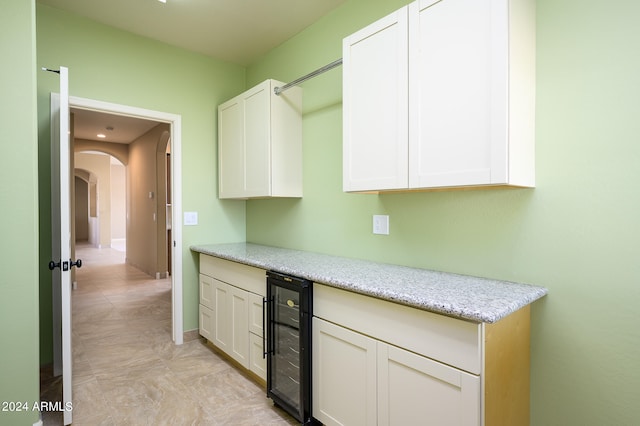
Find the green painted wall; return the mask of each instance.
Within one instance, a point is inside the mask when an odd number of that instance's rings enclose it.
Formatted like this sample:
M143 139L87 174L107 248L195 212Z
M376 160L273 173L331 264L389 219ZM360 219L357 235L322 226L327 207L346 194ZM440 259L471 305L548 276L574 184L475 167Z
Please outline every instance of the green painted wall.
M38 191L36 105L35 16L35 1L4 0L0 9L0 57L4 59L0 71L0 126L3 132L0 139L2 146L2 166L0 170L0 207L2 211L0 230L3 240L0 249L0 264L3 274L0 284L0 404L7 402L27 402L27 411L4 411L0 405L0 425L34 424L38 419L38 413L31 411L34 402L39 400L38 285L37 257L38 247Z
M342 194L341 70L333 70L304 84L304 198L300 200L256 200L247 202L247 241L535 284L549 288L549 295L532 307L531 421L533 425L637 425L640 414L640 330L638 326L640 298L640 263L637 256L640 237L640 156L638 106L640 95L640 28L635 17L640 16L640 3L623 0L604 2L572 0L538 0L537 5L537 187L533 190L500 190L372 195ZM279 47L246 71L249 86L269 77L288 81L341 57L341 38L408 2L353 0ZM372 214L390 214L390 236L378 236L371 233Z
M304 159L305 197L300 200L259 200L246 202L246 236L249 241L531 283L549 287L550 295L533 306L531 416L533 425L572 425L635 424L640 416L640 331L637 326L640 297L640 264L637 260L637 243L640 239L640 198L637 191L640 123L637 117L640 30L633 19L640 14L640 4L631 1L589 2L574 0L538 0L537 157L537 189L525 190L369 195L343 194L341 190L341 80L339 68L304 84ZM190 244L244 240L245 203L217 201L215 105L266 78L293 79L341 56L341 38L407 2L398 0L352 0L275 50L247 70L242 68L141 38L38 4L37 13L37 66L69 66L72 95L180 114L183 119L183 208L200 213L200 226L184 228L185 329L197 327L196 258L187 250ZM3 66L1 115L4 149L0 198L4 213L2 260L6 277L0 284L0 341L0 400L35 400L38 392L38 347L41 362L50 361L50 279L46 264L49 259L50 233L48 92L57 90L57 76L37 71L37 95L34 53L34 1L5 0L0 17L0 56L10 58L11 68ZM391 236L371 235L371 214L390 214ZM31 424L38 418L33 412L19 415L0 413L0 425ZM38 316L43 341L38 344ZM34 269L34 253L39 253L38 267Z
M216 106L245 89L245 68L142 38L38 3L37 10L37 65L56 69L60 65L69 67L70 95L182 115L182 131L183 211L197 211L199 215L199 226L183 227L183 270L184 324L185 330L196 329L198 325L197 312L198 299L197 258L189 249L190 245L214 242L245 241L245 221L244 202L220 202L217 198L217 149ZM41 191L40 196L40 259L50 259L50 197L49 190L50 158L49 93L58 91L58 78L56 74L39 72L37 98L40 160L39 169ZM43 330L51 329L50 274L42 261L40 276L42 317L41 326ZM43 332L41 338L41 363L50 362L52 354L50 333Z

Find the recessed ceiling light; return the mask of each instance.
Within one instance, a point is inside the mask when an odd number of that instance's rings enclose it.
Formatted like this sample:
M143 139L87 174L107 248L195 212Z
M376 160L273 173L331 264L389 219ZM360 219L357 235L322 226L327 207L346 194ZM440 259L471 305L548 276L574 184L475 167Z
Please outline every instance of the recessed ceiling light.
M157 0L160 1L162 3L166 3L166 0Z
M101 138L106 138L106 135L101 133L96 135L98 136L96 137Z

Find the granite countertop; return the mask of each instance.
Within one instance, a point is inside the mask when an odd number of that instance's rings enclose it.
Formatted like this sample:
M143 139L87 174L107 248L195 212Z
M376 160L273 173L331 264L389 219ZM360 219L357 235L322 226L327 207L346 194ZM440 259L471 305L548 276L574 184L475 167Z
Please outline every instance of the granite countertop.
M493 323L546 295L547 288L530 285L394 265L303 251L279 248L248 243L232 243L228 244L195 245L190 247L192 251L237 262L267 270L271 270L304 278L338 288L445 315L478 322Z

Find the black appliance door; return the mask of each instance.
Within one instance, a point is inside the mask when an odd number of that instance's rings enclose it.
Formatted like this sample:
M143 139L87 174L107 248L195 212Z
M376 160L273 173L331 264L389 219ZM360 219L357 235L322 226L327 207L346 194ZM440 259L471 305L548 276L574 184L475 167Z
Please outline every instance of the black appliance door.
M310 333L309 294L311 287L311 282L278 274L268 273L268 299L270 303L268 327L267 331L269 348L267 380L268 395L276 403L304 424L310 416Z

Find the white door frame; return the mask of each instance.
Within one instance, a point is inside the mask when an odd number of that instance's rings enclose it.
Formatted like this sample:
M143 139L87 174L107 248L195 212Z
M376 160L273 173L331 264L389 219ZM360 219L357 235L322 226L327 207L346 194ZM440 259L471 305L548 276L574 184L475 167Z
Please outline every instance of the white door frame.
M89 99L70 96L69 101L70 108L82 109L155 121L169 124L171 133L170 142L171 146L172 216L172 272L171 276L172 288L172 339L177 346L183 344L183 296L182 273L182 230L180 218L182 217L182 203L181 144L181 116L179 115Z

